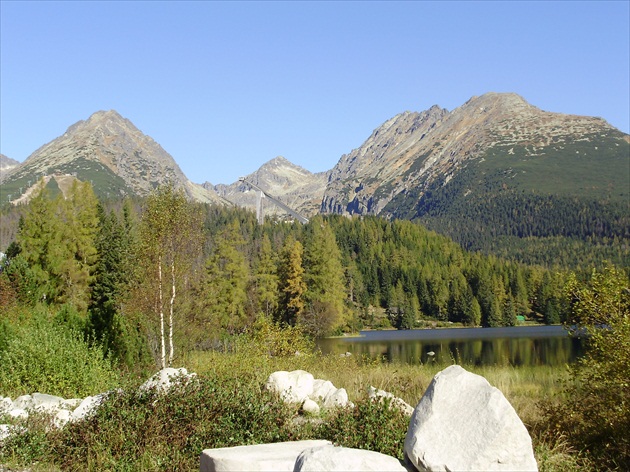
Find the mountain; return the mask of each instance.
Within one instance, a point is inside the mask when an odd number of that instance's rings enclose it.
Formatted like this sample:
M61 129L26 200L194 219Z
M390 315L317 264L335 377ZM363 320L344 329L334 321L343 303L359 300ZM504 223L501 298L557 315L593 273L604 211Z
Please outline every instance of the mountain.
M252 183L304 216L311 216L319 211L326 184L327 177L325 173L318 173L314 174L292 163L283 157L279 156L266 163L253 173L246 176L245 180ZM213 188L220 196L237 205L256 210L257 192L244 183L240 181L229 185L220 184L212 187L209 183L204 184L205 188ZM281 214L285 213L272 203L264 200L264 214Z
M436 106L420 113L405 112L394 117L376 129L360 147L343 156L330 172L320 212L353 215L379 215L389 218L417 219L430 227L450 236L470 249L482 249L489 239L503 237L572 237L583 239L590 237L630 238L630 138L600 118L587 117L547 112L529 104L520 96L510 93L489 93L472 99L451 112Z
M91 181L98 196L112 198L127 195L145 195L158 185L171 181L178 188L182 188L191 199L208 202L222 201L215 192L189 181L170 154L151 138L145 135L129 121L115 111L98 111L84 121L80 121L69 127L63 135L44 145L34 152L20 165L3 176L1 201L17 201L43 177L49 180L52 176L63 191L62 181L74 178L84 181Z
M6 175L10 171L20 165L18 161L12 159L0 153L0 181L2 180L2 176Z

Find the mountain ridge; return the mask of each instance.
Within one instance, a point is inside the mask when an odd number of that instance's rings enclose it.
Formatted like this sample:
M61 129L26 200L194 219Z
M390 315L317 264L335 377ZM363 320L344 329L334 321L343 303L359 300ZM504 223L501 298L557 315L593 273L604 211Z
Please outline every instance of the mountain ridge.
M183 189L190 198L208 202L218 202L222 201L215 193L189 181L183 173L174 159L151 137L142 133L134 124L114 110L94 112L88 119L79 121L68 127L64 134L41 146L22 163L3 176L2 181L4 189L3 201L12 195L11 200L18 200L22 194L44 176L69 174L81 180L91 180L94 184L96 193L102 196L112 198L128 195L146 195L156 186L170 181L178 188Z

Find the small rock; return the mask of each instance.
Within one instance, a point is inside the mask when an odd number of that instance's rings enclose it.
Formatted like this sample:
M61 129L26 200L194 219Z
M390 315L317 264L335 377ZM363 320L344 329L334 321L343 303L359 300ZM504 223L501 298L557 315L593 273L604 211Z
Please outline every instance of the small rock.
M312 400L307 398L302 405L302 411L306 413L308 413L315 416L319 415L320 411L320 407L319 406L316 402Z
M71 420L72 414L73 413L68 410L64 409L62 409L58 411L53 420L53 423L56 428L62 428Z
M140 392L152 390L154 389L160 393L165 393L177 383L187 383L193 379L196 375L195 373L188 373L186 368L181 368L177 369L173 368L165 368L155 374L138 388Z
M332 408L339 407L343 408L351 405L350 404L346 390L343 388L338 388L335 392L328 396L324 402L324 408Z
M383 390L377 389L371 385L368 389L368 397L373 400L378 401L383 401L383 399L387 398L391 399L390 405L400 409L402 411L408 416L412 415L414 411L414 408L403 400L395 396L391 393Z
M17 398L13 401L13 403L16 408L20 408L26 410L27 410L33 407L33 398L32 396L27 394L28 395L23 395Z
M5 398L0 397L0 415L6 414L7 413L15 407L10 397L3 397Z
M278 371L271 374L266 382L265 387L269 390L278 393L285 402L290 403L301 403L308 398L313 393L314 378L311 374L303 370L297 370L292 372L282 371Z

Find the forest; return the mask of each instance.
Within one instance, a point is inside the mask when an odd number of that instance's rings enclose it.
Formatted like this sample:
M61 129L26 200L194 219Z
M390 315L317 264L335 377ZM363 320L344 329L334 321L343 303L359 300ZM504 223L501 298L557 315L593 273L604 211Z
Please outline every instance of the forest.
M269 218L260 226L253 212L239 208L193 203L171 186L160 187L145 199L99 202L89 183L75 182L69 196L53 195L44 187L22 212L15 239L8 247L1 267L2 307L29 306L55 306L65 321L103 344L108 352L130 364L139 356L150 356L160 365L171 364L176 343L195 349L211 349L231 335L245 332L262 316L282 326L296 326L311 337L348 333L367 328L407 329L452 324L471 326L509 326L524 322L559 323L565 318L567 303L562 292L568 273L464 250L460 245L414 222L367 217L315 216L307 225Z

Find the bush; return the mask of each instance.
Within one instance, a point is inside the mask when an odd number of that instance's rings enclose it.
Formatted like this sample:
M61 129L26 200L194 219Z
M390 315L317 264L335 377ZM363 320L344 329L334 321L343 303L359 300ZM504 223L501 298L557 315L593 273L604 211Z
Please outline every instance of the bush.
M135 389L109 397L89 420L67 425L57 439L53 455L63 469L80 470L154 470L194 470L199 468L199 455L203 449L285 441L296 439L292 432L292 419L296 411L285 405L273 394L261 389L260 385L247 379L223 380L200 378L186 386L176 386L166 395L159 395L154 392L137 394Z
M575 277L570 278L566 289L571 305L571 316L569 327L587 338L586 355L577 363L571 367L571 378L560 404L549 408L547 414L554 434L564 434L573 448L584 453L589 458L603 468L630 470L630 284L626 275L613 267L606 267L603 272L594 271L589 284L585 285L578 282Z
M108 390L117 385L119 376L108 360L104 358L99 346L89 346L84 342L82 333L37 317L30 320L21 325L12 327L8 339L3 340L3 348L0 352L0 385L2 385L2 394L14 398L20 395L38 392L61 396L65 398L83 397Z
M312 354L315 346L313 341L306 335L300 326L283 326L273 321L270 317L263 315L259 315L254 324L251 332L245 337L244 342L249 348L257 351L261 354L276 357L289 356L293 356L297 353L304 355Z
M406 433L409 426L409 418L397 408L391 408L388 401L378 402L365 398L357 402L354 408L342 409L332 413L331 418L315 429L315 437L329 440L338 445L346 447L374 451L404 460L404 442Z

